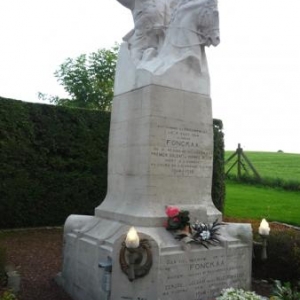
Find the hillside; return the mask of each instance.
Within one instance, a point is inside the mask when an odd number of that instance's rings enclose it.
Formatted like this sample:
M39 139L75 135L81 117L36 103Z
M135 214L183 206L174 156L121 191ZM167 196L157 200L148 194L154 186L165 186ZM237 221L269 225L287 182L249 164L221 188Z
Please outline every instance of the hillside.
M249 151L244 153L254 166L257 171L260 175L263 180L263 184L254 184L254 182L250 185L245 182L238 182L227 179L226 186L225 217L234 217L260 219L264 217L271 221L279 221L300 226L300 194L299 190L300 182L300 154L277 153L265 152L253 152ZM225 167L225 172L229 169L237 159L235 156ZM237 175L237 166L235 165L230 172L230 175ZM225 162L234 152L228 150L225 154ZM293 184L287 184L290 188L282 189L283 185L282 181ZM241 161L247 165L244 159Z
M300 181L300 154L295 154L276 152L262 152L244 151L245 156L246 155L262 178L278 178L286 180ZM236 160L235 156L225 167L226 171L231 167ZM225 161L235 152L233 151L225 151ZM237 167L235 166L230 172L230 174L237 174Z

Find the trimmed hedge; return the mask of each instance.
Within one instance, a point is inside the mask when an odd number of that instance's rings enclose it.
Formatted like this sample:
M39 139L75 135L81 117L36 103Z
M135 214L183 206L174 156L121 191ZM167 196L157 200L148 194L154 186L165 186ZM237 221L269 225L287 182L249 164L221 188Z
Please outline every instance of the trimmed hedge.
M271 281L274 280L279 280L283 282L290 282L295 285L300 279L300 231L289 229L284 230L272 230L270 235L268 238L268 245L267 250L268 256L267 260L263 261L260 259L261 247L256 245L254 249L255 256L252 262L253 266L253 277ZM259 236L255 238L259 241Z
M245 174L244 174L239 178L238 176L229 174L226 176L225 174L225 177L229 180L236 182L241 182L250 185L268 187L290 191L300 191L300 182L297 180L288 180L280 178L269 178L271 177L258 178Z
M105 198L107 182L107 161L108 139L110 120L110 113L41 104L34 104L0 97L0 228L11 228L62 225L67 217L71 214L93 214L95 208ZM215 156L212 194L215 205L221 210L223 210L225 184L224 179L224 148L222 128L222 122L218 120L214 122Z
M99 204L106 194L108 136L110 114L93 111L37 104L26 103L9 99L0 98L0 209L1 213L0 228L7 228L60 225L64 223L67 216L71 214L92 214L95 207Z
M218 119L213 119L214 139L214 145L213 168L212 191L212 199L216 207L222 212L224 211L225 187L225 179L224 158L225 154L224 145L224 140L223 125L222 121Z

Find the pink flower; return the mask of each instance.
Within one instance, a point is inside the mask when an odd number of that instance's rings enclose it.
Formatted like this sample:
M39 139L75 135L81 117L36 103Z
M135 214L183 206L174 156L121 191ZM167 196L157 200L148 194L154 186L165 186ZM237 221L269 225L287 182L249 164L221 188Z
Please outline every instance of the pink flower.
M166 210L165 211L168 217L172 218L178 215L180 211L178 207L174 206L167 206Z

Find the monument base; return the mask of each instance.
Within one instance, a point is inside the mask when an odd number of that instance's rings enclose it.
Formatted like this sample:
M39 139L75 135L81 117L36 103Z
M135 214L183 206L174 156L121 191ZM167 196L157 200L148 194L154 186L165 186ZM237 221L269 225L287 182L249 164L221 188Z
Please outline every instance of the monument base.
M101 300L105 299L120 300L130 299L135 300L180 300L184 299L193 300L211 300L216 298L220 293L222 289L232 287L237 288L250 289L251 281L252 237L251 224L225 224L219 231L220 244L210 245L208 249L201 245L184 243L174 239L171 233L162 227L135 227L141 239L146 239L150 242L153 261L152 267L147 275L130 282L126 274L122 272L119 260L119 254L129 228L129 226L116 221L96 217L71 215L67 220L65 225L63 270L58 277L60 283L67 292L76 300ZM99 267L99 263L103 266L112 262L112 272Z

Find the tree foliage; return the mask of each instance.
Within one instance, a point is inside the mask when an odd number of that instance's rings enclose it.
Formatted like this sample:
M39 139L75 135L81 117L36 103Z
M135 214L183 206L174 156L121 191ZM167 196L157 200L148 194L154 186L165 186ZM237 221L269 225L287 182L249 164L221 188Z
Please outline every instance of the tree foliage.
M115 71L116 66L118 46L116 46L110 49L101 49L88 55L82 54L76 58L67 58L65 62L61 64L58 70L54 74L60 84L64 87L65 91L69 94L70 98L62 99L57 96L49 96L39 92L39 98L45 100L50 100L50 102L60 106L78 107L81 108L94 109L104 111L110 110L113 96L113 91Z

